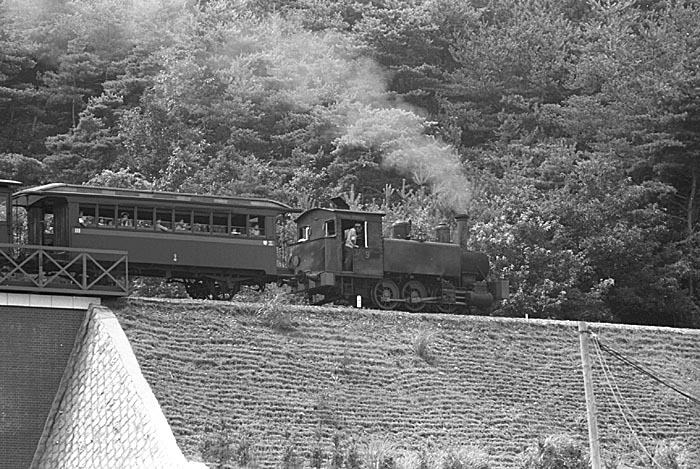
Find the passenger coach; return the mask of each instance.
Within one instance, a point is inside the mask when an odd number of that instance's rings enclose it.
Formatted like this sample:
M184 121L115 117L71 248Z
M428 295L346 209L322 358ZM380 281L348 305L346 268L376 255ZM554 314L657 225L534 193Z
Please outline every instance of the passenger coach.
M51 184L18 191L13 195L14 204L27 209L28 243L34 245L90 249L108 249L128 252L130 275L160 277L183 282L189 295L195 298L228 299L240 290L241 285L261 285L277 279L276 220L280 215L299 211L282 203L266 199L213 196L107 188L64 184Z

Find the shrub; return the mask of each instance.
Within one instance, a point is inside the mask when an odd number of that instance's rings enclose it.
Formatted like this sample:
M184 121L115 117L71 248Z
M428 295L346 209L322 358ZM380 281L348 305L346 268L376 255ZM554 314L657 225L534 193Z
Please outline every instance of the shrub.
M265 324L277 331L284 332L288 332L293 331L296 327L289 312L284 309L289 303L286 294L281 292L274 295L260 305L256 311L256 316Z
M345 467L348 469L363 469L363 464L356 444L353 442L348 450L347 456L345 460Z
M396 469L396 464L395 459L397 456L397 450L395 444L386 438L370 439L361 449L361 457L364 467L368 469Z
M253 452L253 444L250 434L244 431L235 432L231 431L225 421L222 420L219 431L203 440L201 444L201 452L204 458L210 463L214 463L216 469L227 469L233 467L242 467L253 468L257 467Z
M539 441L520 455L520 460L519 469L588 469L589 465L587 456L582 449L580 444L570 437L565 435L554 435Z
M654 460L665 469L684 469L689 468L687 461L687 450L682 444L674 442L662 441L657 443L654 453Z
M432 364L434 360L434 358L431 353L430 349L433 344L435 340L435 333L431 331L420 331L414 338L412 346L414 351L418 357L422 359L427 363Z
M617 454L606 459L605 464L606 468L614 469L622 467L628 467L638 469L689 469L697 466L692 466L688 456L688 451L682 443L664 440L656 442L652 455L646 453L651 449L651 445L647 446L646 450L642 449L637 441L630 439L629 441L623 442L621 446L610 452Z
M330 466L333 469L340 469L344 466L345 457L342 442L342 438L340 434L336 432L332 438L333 449L331 457Z
M446 454L440 469L489 469L488 455L482 449L471 447L464 447L455 451L451 451Z
M302 469L303 466L301 458L297 454L296 449L294 444L288 443L285 448L282 455L282 459L280 465L280 469Z
M397 459L397 469L489 469L490 467L488 456L485 451L475 447L468 446L452 450L435 452L430 452L424 449L419 452L406 452Z

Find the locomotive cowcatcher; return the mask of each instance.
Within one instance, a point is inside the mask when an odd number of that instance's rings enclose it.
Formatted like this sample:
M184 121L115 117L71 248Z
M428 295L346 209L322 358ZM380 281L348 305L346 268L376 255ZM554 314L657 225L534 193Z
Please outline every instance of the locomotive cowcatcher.
M486 282L489 271L489 260L485 254L467 250L464 241L468 227L468 217L457 217L457 239L462 242L452 243L450 229L445 223L436 228L436 243L411 239L410 223L398 222L391 227L391 237L383 237L382 220L384 213L355 211L343 208L313 208L297 217L298 241L291 248L289 263L296 275L295 290L306 294L312 303L320 304L341 299L354 303L370 304L381 309L404 309L416 312L428 309L446 313L478 307L484 308L507 295L507 281ZM357 226L357 246L351 250L344 249L347 232ZM344 252L352 256L351 260L343 259Z

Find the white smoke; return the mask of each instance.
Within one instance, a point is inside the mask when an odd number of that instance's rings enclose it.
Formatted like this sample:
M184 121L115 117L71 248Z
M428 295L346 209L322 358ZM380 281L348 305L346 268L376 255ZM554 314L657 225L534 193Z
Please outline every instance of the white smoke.
M472 185L464 172L459 155L453 147L426 133L427 121L411 110L397 107L381 108L370 106L361 106L349 119L344 135L337 140L338 147L364 146L378 150L383 156L382 164L411 176L416 183L429 186L445 205L457 212L465 212L472 197Z

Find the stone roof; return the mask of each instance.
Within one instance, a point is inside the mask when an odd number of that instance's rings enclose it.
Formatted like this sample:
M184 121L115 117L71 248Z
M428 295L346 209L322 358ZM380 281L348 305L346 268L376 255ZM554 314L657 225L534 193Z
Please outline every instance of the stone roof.
M127 339L116 318L109 309L99 306L92 306L80 331L47 420L30 469L79 468L91 467L108 468L162 468L183 469L206 468L205 464L188 462L180 450L158 403L142 373Z

